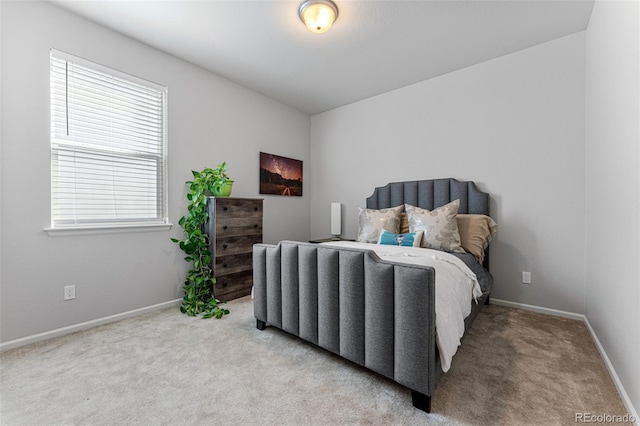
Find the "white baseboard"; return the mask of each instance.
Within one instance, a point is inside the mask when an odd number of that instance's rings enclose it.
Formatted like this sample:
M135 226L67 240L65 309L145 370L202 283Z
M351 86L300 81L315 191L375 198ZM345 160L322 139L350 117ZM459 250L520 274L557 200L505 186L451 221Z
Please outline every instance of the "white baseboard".
M170 301L117 314L53 330L26 337L13 340L6 342L0 343L0 352L16 348L30 344L88 329L94 327L133 317L139 316L151 312L179 305L183 299L176 299Z
M613 381L629 414L633 419L633 424L636 426L640 425L640 419L637 412L622 383L604 349L589 321L585 315L584 321L596 345L596 346L602 357Z
M555 316L571 319L584 321L585 318L584 315L565 311L531 305L520 303L491 298L489 303L493 304L521 309L545 314Z
M608 356L597 335L591 325L588 319L585 315L548 308L497 299L491 298L490 303L492 304L516 308L544 314L583 321L586 325L603 360L625 406L630 416L633 420L634 425L639 426L640 419L636 410L612 364Z

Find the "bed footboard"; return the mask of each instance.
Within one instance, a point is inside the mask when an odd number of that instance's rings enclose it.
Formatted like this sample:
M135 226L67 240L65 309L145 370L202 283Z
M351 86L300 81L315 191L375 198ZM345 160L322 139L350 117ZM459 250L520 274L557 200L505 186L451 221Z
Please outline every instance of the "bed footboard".
M411 389L415 407L430 411L430 399L440 374L439 363L436 358L435 331L435 271L429 267L383 261L371 250L328 246L283 240L279 245L255 244L253 250L254 313L259 330L268 325L277 327L391 379Z

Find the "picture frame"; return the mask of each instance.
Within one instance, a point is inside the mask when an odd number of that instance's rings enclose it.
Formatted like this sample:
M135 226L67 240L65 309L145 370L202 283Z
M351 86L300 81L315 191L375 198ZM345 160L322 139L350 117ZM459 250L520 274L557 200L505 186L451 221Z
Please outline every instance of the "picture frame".
M260 171L259 194L266 194L286 196L303 196L303 161L264 152L260 152Z

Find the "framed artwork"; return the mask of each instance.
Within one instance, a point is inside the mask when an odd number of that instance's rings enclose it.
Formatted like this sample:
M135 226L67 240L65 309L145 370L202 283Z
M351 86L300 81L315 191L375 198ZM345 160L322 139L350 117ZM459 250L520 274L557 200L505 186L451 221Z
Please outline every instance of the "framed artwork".
M302 196L303 184L303 161L266 153L260 152L260 183L259 194L270 194L288 196Z

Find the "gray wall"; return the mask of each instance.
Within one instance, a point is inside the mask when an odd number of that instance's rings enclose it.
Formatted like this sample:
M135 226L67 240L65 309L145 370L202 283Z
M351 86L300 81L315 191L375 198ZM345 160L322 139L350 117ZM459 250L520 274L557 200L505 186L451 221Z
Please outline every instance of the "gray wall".
M362 206L374 187L394 181L448 177L475 181L492 196L492 213L499 226L497 239L491 246L492 270L496 279L493 297L512 301L584 314L584 69L585 33L581 32L312 117L311 140L312 171L311 232L313 238L328 235L330 202L343 202L344 236L355 237L357 230L357 207ZM531 271L533 284L521 285L521 271Z
M300 159L309 165L309 116L216 76L197 67L110 31L49 4L40 2L2 2L1 22L2 50L1 114L2 130L1 186L2 206L0 340L4 342L176 299L182 296L181 289L187 267L180 250L168 239L181 236L178 220L186 211L185 182L192 177L190 171L228 161L230 175L235 179L233 196L257 197L259 150ZM166 232L131 232L114 234L50 237L43 230L50 222L49 48L61 50L169 87L169 216L175 227ZM264 238L268 243L284 239L307 239L309 235L309 196L299 197L265 196ZM76 300L63 302L63 285L76 284Z
M640 407L640 149L640 3L596 1L587 32L586 69L586 315L613 365L637 411Z

